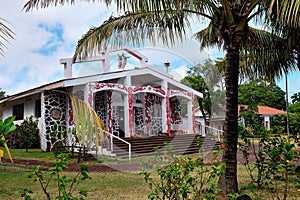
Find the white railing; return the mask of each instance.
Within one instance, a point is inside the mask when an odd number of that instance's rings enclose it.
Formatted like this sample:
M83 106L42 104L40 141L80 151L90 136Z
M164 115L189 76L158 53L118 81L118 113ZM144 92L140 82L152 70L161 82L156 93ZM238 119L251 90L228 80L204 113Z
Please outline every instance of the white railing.
M116 136L104 130L103 131L103 132L110 136L110 151L113 151L113 138L115 138L127 144L128 144L129 148L128 152L129 154L128 158L129 158L130 161L131 159L131 144L123 139L118 137L119 136Z
M210 126L204 125L201 126L203 127L205 131L205 135L209 134L215 137L216 137L219 142L221 141L221 135L223 135L224 131Z

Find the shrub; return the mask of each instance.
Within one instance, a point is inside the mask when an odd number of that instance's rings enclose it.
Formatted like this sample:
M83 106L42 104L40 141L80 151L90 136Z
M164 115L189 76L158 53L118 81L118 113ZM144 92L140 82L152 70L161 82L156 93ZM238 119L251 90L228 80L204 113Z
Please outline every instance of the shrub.
M292 177L295 177L295 165L299 160L299 153L296 148L297 138L290 137L289 139L282 135L282 128L281 124L286 122L284 116L278 117L273 121L275 125L270 132L275 131L277 135L268 133L265 129L256 125L257 121L255 120L248 120L255 118L254 114L249 113L247 117L248 121L248 127L253 127L250 131L242 127L239 130L239 134L242 140L239 144L239 149L243 154L245 160L244 164L251 179L258 189L269 188L275 197L276 195L279 200L281 195L285 200L288 195L289 189L288 185ZM248 161L251 153L255 158L254 162ZM283 189L283 193L279 195L279 184ZM298 188L300 187L296 182L295 186ZM254 134L256 138L252 137Z
M146 163L141 173L143 175L146 182L151 190L151 192L148 197L150 199L209 199L215 199L219 192L217 185L217 180L224 171L225 165L218 162L216 162L217 154L215 156L211 165L206 165L201 155L196 158L184 156L176 157L173 152L169 152L172 148L167 147L165 152L157 155L154 159ZM155 177L156 172L159 177L157 180Z
M6 140L8 141L7 143L10 148L25 148L27 152L29 148L39 148L40 146L40 142L38 124L38 120L34 120L32 115L30 116L25 119L20 125L16 125L16 130L5 136Z
M39 182L39 184L44 193L47 200L51 200L51 196L52 196L48 187L52 181L56 182L57 189L56 198L54 199L65 200L78 200L78 199L82 200L89 195L87 189L79 188L81 182L92 178L88 174L88 164L81 163L75 176L76 177L68 177L64 172L68 167L67 165L69 161L69 157L65 154L58 154L58 160L53 162L53 166L47 169L47 171L43 171L40 165L36 166L29 175L28 177L33 179L34 182ZM20 196L27 200L31 199L30 195L34 192L27 188L20 191Z

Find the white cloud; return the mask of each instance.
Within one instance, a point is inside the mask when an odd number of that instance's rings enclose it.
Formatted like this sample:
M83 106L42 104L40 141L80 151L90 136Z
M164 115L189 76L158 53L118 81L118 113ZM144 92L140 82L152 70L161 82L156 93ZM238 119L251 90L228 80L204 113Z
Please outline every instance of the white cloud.
M186 74L187 69L188 69L186 65L183 65L179 67L170 71L169 74L172 75L175 80L180 82L186 75L187 73Z
M111 14L104 4L95 3L91 4L85 3L78 3L72 6L70 5L51 7L40 10L34 10L27 13L21 10L26 1L12 0L4 0L1 5L1 17L9 21L9 27L16 33L15 40L11 41L6 52L5 57L0 59L0 86L8 95L18 92L63 78L63 68L59 63L59 59L72 56L78 39L91 27L98 25ZM56 28L61 25L62 33L61 38L50 28ZM45 55L46 51L50 51L49 55Z
M0 58L0 87L9 95L63 78L63 68L59 63L59 59L67 57L72 57L78 40L89 28L99 25L112 14L117 15L116 9L111 8L108 10L105 4L80 2L75 5L70 5L51 7L44 9L36 10L26 13L21 9L27 0L2 0L0 9L1 13L0 17L5 19L10 22L9 26L16 34L15 40L11 41L6 52L5 58ZM198 43L191 39L189 39L182 44L179 44L175 47L169 49L157 44L156 50L147 52L147 48L141 51L149 58L151 63L161 66L163 69L163 63L167 58L171 64L169 71L171 74L176 67L175 76L183 74L184 68L203 62L206 58L210 57L214 58L220 55L218 51L209 49L202 52L199 51ZM192 29L189 38L197 30L201 29L202 25L191 22L196 28ZM291 85L291 91L298 92L297 85ZM61 34L51 29L61 27ZM299 77L299 73L294 73L294 77ZM50 51L46 56L44 50ZM88 70L87 73L92 73Z

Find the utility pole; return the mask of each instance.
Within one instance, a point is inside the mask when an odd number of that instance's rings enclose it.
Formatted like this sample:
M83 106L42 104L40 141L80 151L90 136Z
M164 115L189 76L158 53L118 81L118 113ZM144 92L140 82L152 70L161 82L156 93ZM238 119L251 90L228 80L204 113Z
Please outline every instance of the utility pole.
M288 139L288 143L290 140L289 134L290 136L289 129L289 123L288 108L289 105L288 100L288 74L289 73L285 72L285 78L286 84L285 82L286 86L286 124L287 122L286 126Z

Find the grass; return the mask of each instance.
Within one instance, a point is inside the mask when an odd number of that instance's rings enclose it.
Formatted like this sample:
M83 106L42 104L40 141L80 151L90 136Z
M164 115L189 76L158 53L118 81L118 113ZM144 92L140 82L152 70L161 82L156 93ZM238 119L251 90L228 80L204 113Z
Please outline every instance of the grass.
M80 186L89 190L89 196L85 199L94 200L103 199L118 200L122 199L135 200L149 199L147 197L150 192L150 190L144 180L143 176L133 172L109 172L107 173L89 173L93 180L88 180ZM19 191L25 188L30 189L35 192L34 193L31 198L38 200L43 200L45 197L38 183L33 181L32 179L28 179L29 169L19 165L11 164L8 160L4 163L0 164L0 199L3 200L22 199L19 196ZM238 165L238 175L240 190L242 194L248 194L253 200L276 199L276 194L272 193L268 190L259 190L253 185L252 185L249 177L243 165ZM31 160L35 159L45 161L50 161L56 159L52 153L45 152L35 149L30 149L28 153L24 149L18 150L11 149L11 153L15 159L26 159ZM291 178L290 185L289 199L297 199L300 194L297 190L293 188L293 182L297 180ZM55 186L50 184L51 193L55 194ZM73 175L76 173L66 173L68 177ZM279 185L279 191L283 191L283 187ZM100 163L94 162L95 165Z
M113 200L122 199L133 199L131 200L147 199L147 195L149 194L149 191L145 184L143 179L140 175L136 173L122 172L110 172L108 173L89 173L93 180L88 180L84 182L80 186L80 187L88 189L89 193L88 199L96 199L94 200L103 199L109 199ZM34 182L26 176L29 174L28 170L21 167L15 167L11 164L7 165L0 165L0 178L1 182L0 193L0 200L9 200L22 199L19 196L19 191L26 188L35 192L31 195L33 199L42 200L46 199L40 187L38 182ZM55 194L54 185L50 185L51 190L51 194ZM74 175L74 173L66 173L68 177Z
M50 158L50 161L55 159L54 154L51 152L43 152L39 149L29 149L27 153L25 149L10 149L10 152L14 160L15 159L33 160L48 161L48 163ZM9 159L7 155L7 154L6 150L2 147L0 147L4 152L4 157L5 159Z

